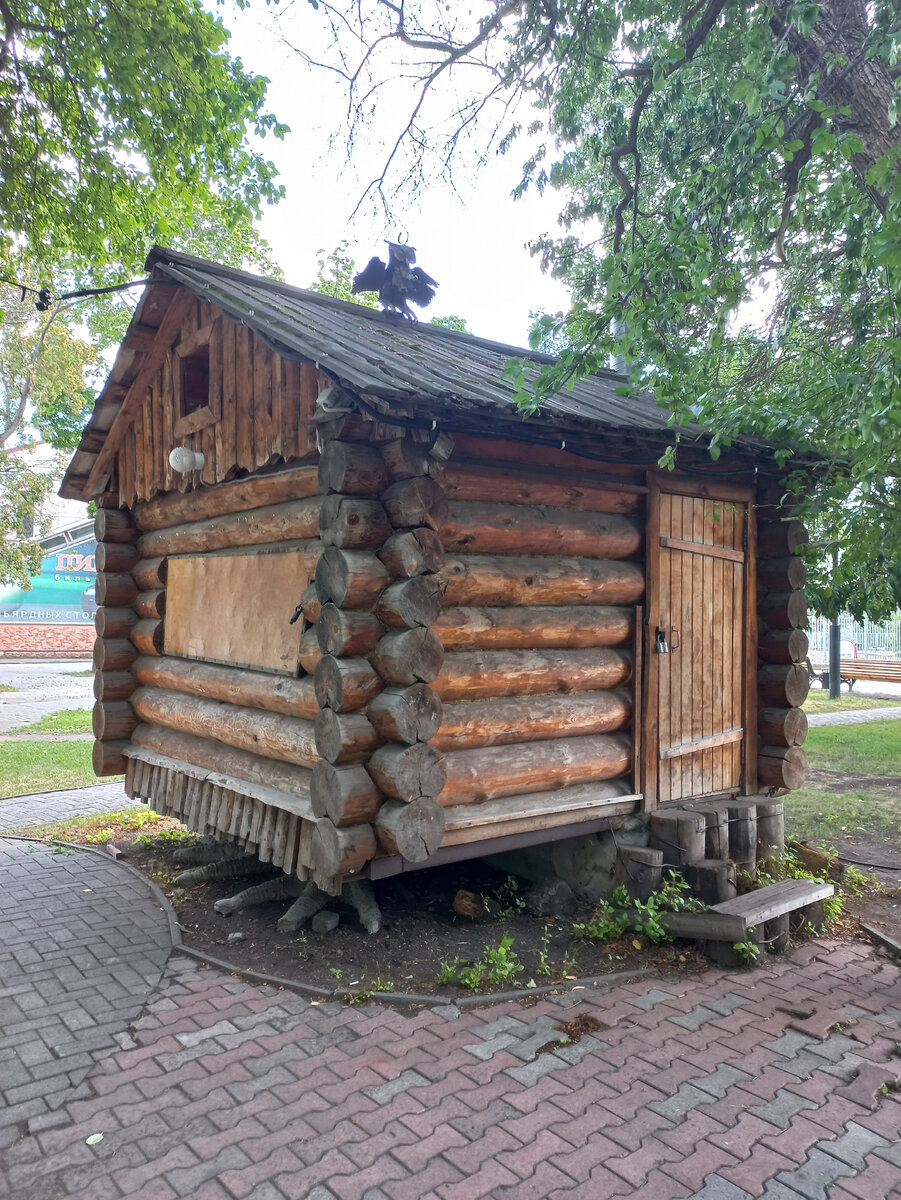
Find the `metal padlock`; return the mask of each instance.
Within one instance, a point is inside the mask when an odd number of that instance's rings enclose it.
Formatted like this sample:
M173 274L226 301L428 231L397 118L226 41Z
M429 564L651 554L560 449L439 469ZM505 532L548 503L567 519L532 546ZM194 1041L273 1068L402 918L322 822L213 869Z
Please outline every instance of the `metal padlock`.
M665 630L658 626L655 631L655 649L658 654L669 654L669 646L667 642Z

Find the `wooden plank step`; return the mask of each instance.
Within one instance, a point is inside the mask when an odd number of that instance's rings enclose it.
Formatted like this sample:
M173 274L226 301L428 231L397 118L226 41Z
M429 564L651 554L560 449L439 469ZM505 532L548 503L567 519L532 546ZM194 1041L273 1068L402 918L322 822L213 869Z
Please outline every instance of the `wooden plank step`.
M835 894L832 884L820 884L810 880L785 880L720 904L703 913L666 913L661 915L661 922L672 936L710 941L738 942L746 940L750 928L759 928L773 918L805 907ZM634 924L639 915L632 910L619 910L617 914Z
M712 911L742 918L747 922L748 927L760 925L773 918L796 910L834 895L834 885L825 883L819 883L809 879L788 879L723 902L715 906Z

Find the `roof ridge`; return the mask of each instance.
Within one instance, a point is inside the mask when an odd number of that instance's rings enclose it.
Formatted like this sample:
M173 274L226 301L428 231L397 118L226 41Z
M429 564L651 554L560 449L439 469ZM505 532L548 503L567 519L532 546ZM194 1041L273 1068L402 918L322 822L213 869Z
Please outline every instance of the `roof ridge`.
M371 321L389 329L402 329L409 326L409 322L378 310L252 272L232 267L183 252L155 246L150 250L144 268L149 271L156 267L181 266L232 279L287 296L294 297ZM479 345L489 350L505 353L512 357L526 358L535 363L553 365L559 361L557 356L508 343L500 342L468 332L417 321L413 327L416 331L447 340ZM628 383L628 377L612 370L601 369L591 372L592 376Z

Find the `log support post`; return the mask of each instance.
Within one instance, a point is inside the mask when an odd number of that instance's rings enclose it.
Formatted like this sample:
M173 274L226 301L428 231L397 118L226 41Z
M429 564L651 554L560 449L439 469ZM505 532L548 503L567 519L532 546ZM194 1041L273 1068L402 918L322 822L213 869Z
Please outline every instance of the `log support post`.
M803 562L799 557L808 542L806 529L793 515L800 498L790 495L780 479L766 479L759 485L757 498L758 662L758 752L757 775L759 788L768 790L771 795L802 786L807 761L801 748L807 732L807 720L801 708L808 690L807 654L808 644L804 629L807 611L803 588L806 576Z

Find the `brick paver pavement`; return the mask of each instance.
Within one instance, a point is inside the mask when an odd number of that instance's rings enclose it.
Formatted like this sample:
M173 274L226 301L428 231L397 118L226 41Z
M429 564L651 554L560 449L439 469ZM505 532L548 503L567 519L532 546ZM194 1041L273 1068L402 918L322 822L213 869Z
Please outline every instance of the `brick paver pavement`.
M214 972L175 952L140 1018L123 1011L117 1050L95 1060L74 1094L42 1119L21 1113L6 1122L12 1136L0 1157L0 1194L24 1200L420 1200L608 1198L722 1200L876 1200L901 1196L901 1059L897 1056L901 1002L900 970L864 944L822 941L803 946L751 973L710 970L699 978L642 977L606 991L587 988L532 1002L496 1004L463 1012L453 1005L410 1011L321 1003ZM37 959L19 965L35 986L17 992L19 1006L43 1005L44 962L61 962L77 914L83 854L63 858L73 905L36 929L28 942ZM15 918L22 888L26 904L64 882L43 848L16 873L4 872L4 903ZM102 945L108 926L154 906L135 890L119 897L119 866L110 862L103 893L116 912L95 912L94 945ZM581 1040L536 1053L558 1037L557 1024L585 1012L602 1025ZM83 973L84 1011L94 1012L97 971L108 969L99 954ZM41 1015L22 1021L16 1048L45 1043ZM35 1070L14 1051L0 1062L0 1070Z
M66 820L76 816L104 812L115 812L133 806L134 802L127 797L122 780L83 787L46 792L0 799L0 834L7 830Z
M140 1015L158 984L172 945L168 912L138 873L123 869L102 853L55 851L43 844L0 838L0 1139L0 1146L8 1145L22 1127L37 1130L65 1121L64 1108L99 1060L117 1046L116 1036Z

